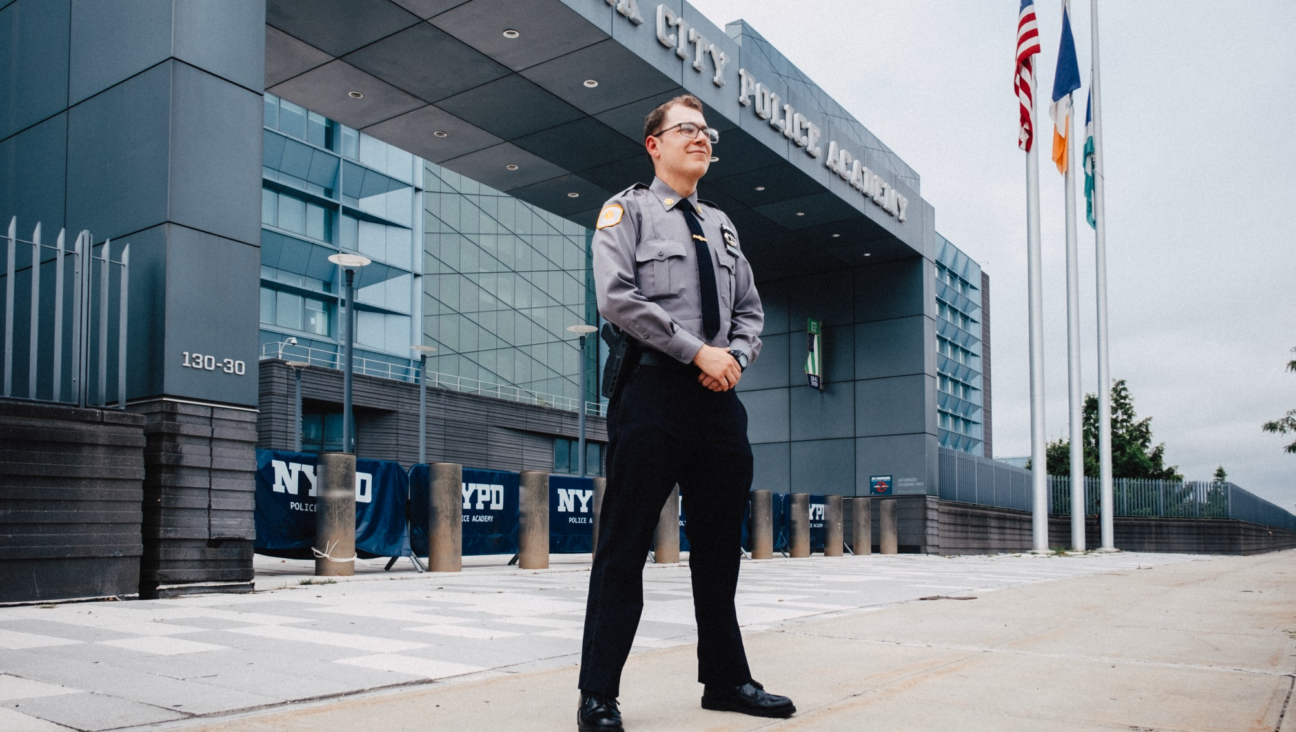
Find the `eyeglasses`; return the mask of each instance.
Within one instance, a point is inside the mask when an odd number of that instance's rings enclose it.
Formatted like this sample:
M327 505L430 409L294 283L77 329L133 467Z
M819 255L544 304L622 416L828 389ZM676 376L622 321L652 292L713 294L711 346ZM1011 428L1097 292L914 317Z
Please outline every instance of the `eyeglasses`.
M661 130L651 136L660 136L673 129L677 129L680 135L685 138L691 140L695 139L700 132L704 132L712 145L718 144L719 138L719 133L716 129L708 127L702 127L690 122L684 122Z

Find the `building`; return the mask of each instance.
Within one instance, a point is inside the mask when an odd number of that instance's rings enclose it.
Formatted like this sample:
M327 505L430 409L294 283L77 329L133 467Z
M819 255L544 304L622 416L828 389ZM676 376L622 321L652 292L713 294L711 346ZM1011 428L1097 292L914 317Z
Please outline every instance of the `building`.
M357 451L410 464L417 456L417 365L409 346L432 345L428 455L473 466L572 470L577 408L590 413L591 465L597 469L605 433L597 391L597 349L584 351L590 379L579 385L582 351L564 327L596 319L587 272L589 231L604 199L652 173L640 141L642 118L657 104L687 90L701 98L722 139L700 193L730 214L757 278L767 314L763 353L740 384L756 458L757 488L866 496L874 477L889 476L895 494L920 499L939 496L943 447L975 460L990 453L988 281L973 262L936 233L936 211L922 197L920 176L751 27L740 21L718 28L683 0L654 4L600 0L240 0L216 4L160 3L140 7L58 0L0 0L10 74L0 101L0 215L132 244L127 392L130 407L179 430L206 419L207 436L187 439L184 455L208 454L184 469L184 490L206 495L251 481L253 466L219 436L223 424L256 416L259 444L283 448L295 444L294 382L303 384L304 448L339 446L341 389L337 370L339 270L326 261L332 251L359 251L374 261L358 273ZM802 370L807 318L823 322L824 387L811 389ZM201 561L221 543L247 540L209 525L185 546ZM147 453L150 476L176 470L160 442ZM231 369L207 369L207 355Z
M945 238L937 234L938 246L935 294L937 305L937 331L936 335L938 435L940 446L989 458L987 428L991 411L988 389L988 363L989 321L982 315L988 311L988 275L984 274L979 265Z

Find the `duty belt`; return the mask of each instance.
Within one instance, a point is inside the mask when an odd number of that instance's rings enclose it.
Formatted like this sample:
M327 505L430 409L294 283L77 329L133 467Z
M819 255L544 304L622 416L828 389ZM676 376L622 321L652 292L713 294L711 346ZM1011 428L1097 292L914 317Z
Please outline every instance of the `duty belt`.
M677 370L696 374L700 371L696 365L683 363L659 351L647 348L642 348L638 362L639 366L650 366L665 369Z

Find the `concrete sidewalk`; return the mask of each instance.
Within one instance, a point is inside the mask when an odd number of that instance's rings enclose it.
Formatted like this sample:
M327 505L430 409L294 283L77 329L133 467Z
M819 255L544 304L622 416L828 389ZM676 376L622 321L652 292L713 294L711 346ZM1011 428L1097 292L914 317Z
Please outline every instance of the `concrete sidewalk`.
M622 704L628 728L636 732L694 730L1109 730L1296 731L1296 709L1290 709L1296 658L1296 551L1245 558L1213 558L1020 586L963 600L914 601L867 613L790 623L748 635L749 653L760 678L773 690L793 696L801 711L792 720L774 721L700 710L693 646L634 654L627 668ZM576 668L570 664L554 670L514 674L414 692L380 695L211 723L191 729L233 731L274 730L322 732L361 730L574 730Z
M781 723L702 711L698 706L687 566L650 566L645 573L648 606L626 674L622 701L630 730L775 729L1278 729L1296 665L1296 551L1245 559L1136 554L943 558L912 555L745 562L738 602L754 670L774 691L794 696L802 712ZM299 585L301 568L275 560L257 571L280 589L243 596L212 595L159 601L0 608L0 728L7 732L165 728L245 730L424 730L436 724L461 729L573 730L577 652L588 565L576 559L541 573L485 564L454 575L385 574L378 566L338 585ZM1296 709L1281 729L1296 732Z

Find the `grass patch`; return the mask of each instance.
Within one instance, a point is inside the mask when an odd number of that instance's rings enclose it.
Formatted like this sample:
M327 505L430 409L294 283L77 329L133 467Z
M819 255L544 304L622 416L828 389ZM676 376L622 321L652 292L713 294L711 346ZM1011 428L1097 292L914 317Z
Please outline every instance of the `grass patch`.
M307 578L299 581L299 585L329 585L336 584L336 580L332 579L318 580Z

